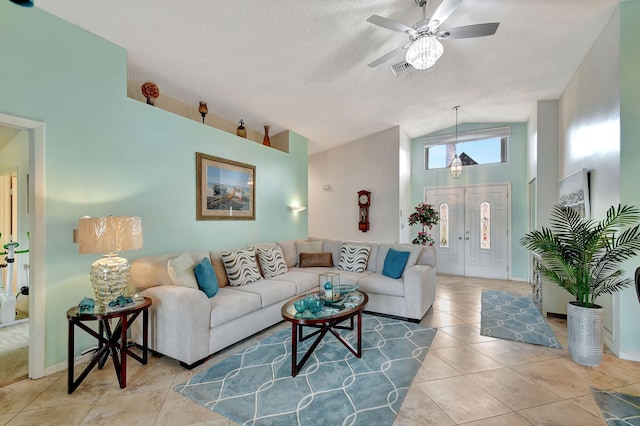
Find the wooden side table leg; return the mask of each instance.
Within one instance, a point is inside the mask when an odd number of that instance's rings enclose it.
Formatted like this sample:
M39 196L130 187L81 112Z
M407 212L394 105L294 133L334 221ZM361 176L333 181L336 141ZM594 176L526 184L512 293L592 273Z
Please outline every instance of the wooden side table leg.
M356 353L357 358L361 358L362 354L362 343L361 339L362 329L362 311L360 311L357 315L357 355ZM352 319L352 326L353 324L353 317Z
M148 308L143 311L143 360L142 364L146 366L148 359Z
M127 355L126 353L128 321L128 315L124 314L122 318L121 328L120 345L119 349L120 355L120 369L119 373L120 379L120 387L124 389L126 386L126 365Z
M294 323L292 323L292 351L291 355L292 363L292 375L294 378L297 374L297 343L298 339L297 332L297 325Z
M74 353L75 349L74 338L74 324L73 320L69 320L68 323L69 328L68 331L68 394L70 394L75 390L73 385L74 379Z

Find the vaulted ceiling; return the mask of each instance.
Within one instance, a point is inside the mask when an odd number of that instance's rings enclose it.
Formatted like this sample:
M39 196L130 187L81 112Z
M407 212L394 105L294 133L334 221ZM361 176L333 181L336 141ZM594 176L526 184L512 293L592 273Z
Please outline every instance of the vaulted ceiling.
M138 83L154 81L162 93L196 106L200 100L208 101L209 111L233 121L243 118L248 127L257 130L270 123L273 135L280 129L291 129L310 139L310 155L397 125L413 138L454 125L455 114L451 107L460 105L459 122L526 122L536 101L559 97L620 0L464 0L442 27L446 28L486 22L501 22L495 36L443 41L444 55L433 68L394 77L389 66L402 60L402 55L373 69L366 64L408 41L406 34L389 31L366 21L373 13L411 26L421 18L421 10L413 0L279 0L261 1L239 0L106 0L36 0L36 6L127 49L129 80ZM429 17L442 0L431 0L426 9Z

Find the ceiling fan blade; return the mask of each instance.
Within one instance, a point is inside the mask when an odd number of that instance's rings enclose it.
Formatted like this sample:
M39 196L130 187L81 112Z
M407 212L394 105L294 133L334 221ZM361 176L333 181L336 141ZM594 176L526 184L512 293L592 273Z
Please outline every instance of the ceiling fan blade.
M458 27L440 31L437 35L438 38L445 39L459 39L480 37L492 35L496 33L499 23L486 23L482 24L478 24Z
M410 42L395 49L382 56L376 60L368 64L368 67L375 67L391 59L396 56L403 50L409 47L412 43L413 42Z
M431 18L429 26L433 29L438 28L456 9L462 2L462 0L443 0Z
M407 33L408 34L417 34L416 30L406 25L390 19L376 15L373 15L366 20L369 22L389 30Z

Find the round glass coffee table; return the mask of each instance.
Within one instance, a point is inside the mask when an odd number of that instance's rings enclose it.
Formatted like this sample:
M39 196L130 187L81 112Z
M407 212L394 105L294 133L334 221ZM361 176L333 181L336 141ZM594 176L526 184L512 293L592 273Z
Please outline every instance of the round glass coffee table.
M292 323L292 377L297 375L322 339L330 331L347 349L357 357L361 359L362 351L361 336L362 312L369 300L366 292L355 290L345 295L339 300L326 302L320 311L316 312L301 307L299 312L294 303L311 296L301 295L286 302L281 309L282 317ZM316 338L298 364L297 362L297 343L315 336ZM356 349L335 330L354 330L354 317L357 321L356 334ZM304 326L317 329L306 336L302 335ZM339 325L347 320L351 321L349 325Z

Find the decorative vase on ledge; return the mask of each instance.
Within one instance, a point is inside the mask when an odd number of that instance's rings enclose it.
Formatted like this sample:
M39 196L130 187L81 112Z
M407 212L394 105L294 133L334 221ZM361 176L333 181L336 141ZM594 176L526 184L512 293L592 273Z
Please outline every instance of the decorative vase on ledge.
M244 126L244 122L242 118L239 123L240 124L237 128L236 132L237 136L244 138L246 138L246 129Z
M270 147L271 145L269 134L269 125L265 125L264 128L265 131L263 141L263 145L268 146Z

